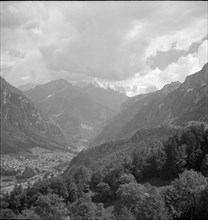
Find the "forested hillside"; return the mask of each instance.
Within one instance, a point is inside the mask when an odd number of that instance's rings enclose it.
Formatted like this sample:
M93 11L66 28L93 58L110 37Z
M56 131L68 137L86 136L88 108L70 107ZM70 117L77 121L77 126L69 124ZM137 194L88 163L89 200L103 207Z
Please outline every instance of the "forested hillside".
M88 167L91 169L97 169L98 166L103 166L103 164L107 165L110 162L116 163L118 161L119 163L123 156L130 155L133 151L153 145L153 143L163 143L170 136L183 128L178 128L163 126L159 128L146 129L142 129L135 133L131 138L122 140L106 142L96 147L88 149L79 153L76 157L71 160L71 165L83 165Z
M138 146L133 148L129 152L122 155L117 154L117 161L112 158L107 158L105 163L89 168L82 166L69 166L61 176L49 178L45 178L24 189L19 185L9 194L4 195L1 202L1 219L70 219L74 220L81 219L106 219L124 220L129 219L133 220L140 219L207 219L208 214L208 129L205 125L192 125L173 133L166 141L162 136L161 140L152 138L151 141L144 138L151 133L155 136L158 136L158 132L151 131L139 132L132 137L131 142ZM121 146L125 143L119 142L117 144Z

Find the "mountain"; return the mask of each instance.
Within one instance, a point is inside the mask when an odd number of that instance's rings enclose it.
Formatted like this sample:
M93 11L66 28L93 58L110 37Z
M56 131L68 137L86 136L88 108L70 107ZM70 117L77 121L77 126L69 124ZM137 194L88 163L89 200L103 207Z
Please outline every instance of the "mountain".
M142 128L152 128L163 125L179 125L183 126L192 121L208 121L208 102L207 98L208 90L208 73L207 68L208 64L206 64L200 71L194 74L187 76L184 83L180 84L177 82L164 86L161 90L146 94L139 95L128 100L122 105L123 110L108 123L100 134L94 139L93 145L95 145L106 141L120 139L131 136L133 134L138 130Z
M70 145L69 141L66 139L61 130L60 127L47 117L47 115L40 110L19 90L8 83L1 77L0 79L1 81L1 130L1 153L13 153L27 150L33 147L43 147L53 149L60 148L66 150Z
M134 97L128 99L121 105L122 111L117 115L106 125L102 131L95 139L92 144L95 145L110 140L116 140L120 138L120 136L119 135L125 125L132 120L133 120L137 113L144 107L148 105L153 101L157 99L161 99L171 92L178 88L180 84L180 82L173 82L173 83L166 85L160 90L153 92L145 94L141 94Z
M98 87L92 84L89 84L89 85L83 88L83 90L90 98L96 102L101 104L117 112L120 112L120 108L122 103L126 101L128 97L125 95L110 88L105 89L100 87Z
M54 80L46 84L36 86L35 88L23 92L29 98L41 109L48 115L57 123L61 126L67 136L74 140L81 140L83 139L88 140L93 137L96 133L102 127L105 122L114 116L116 112L100 103L96 102L88 96L86 91L83 91L81 87L74 86L67 81L62 79L58 80Z
M122 94L126 97L126 91L128 87L124 87L111 84L102 82L98 82L94 81L93 82L85 81L80 81L78 82L73 82L72 84L82 88L89 86L87 85L92 85L98 88L108 90L106 89L110 89L117 93Z
M172 83L166 85L161 89L154 92L146 93L147 94L142 94L132 97L128 99L127 100L127 101L122 104L122 108L131 108L133 107L138 109L138 108L143 106L141 105L146 105L153 100L160 98L162 98L173 91L179 87L181 83L178 81L174 82L170 82Z
M207 63L200 71L192 75L187 76L184 82L176 89L172 92L168 94L163 98L154 100L148 105L144 107L136 114L134 118L125 125L120 133L120 137L127 133L130 134L141 128L150 128L162 125L174 125L185 126L188 122L193 121L197 121L208 122L208 100L207 96L208 92L208 78Z
M37 84L29 83L27 84L19 85L17 88L22 91L27 90L28 90L35 87L36 85Z

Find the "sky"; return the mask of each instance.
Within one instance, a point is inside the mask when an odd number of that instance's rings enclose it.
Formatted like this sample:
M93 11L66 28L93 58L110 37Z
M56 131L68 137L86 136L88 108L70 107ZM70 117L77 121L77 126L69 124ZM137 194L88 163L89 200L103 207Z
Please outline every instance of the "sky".
M128 96L154 91L173 81L184 81L186 76L198 71L208 60L207 48L208 20L207 1L201 1L152 1L90 2L71 2L56 1L47 2L35 1L11 2L1 2L1 75L10 83L15 86L29 83L40 84L56 79L62 78L74 82L84 81L89 82L96 82L103 86L109 86L126 91Z

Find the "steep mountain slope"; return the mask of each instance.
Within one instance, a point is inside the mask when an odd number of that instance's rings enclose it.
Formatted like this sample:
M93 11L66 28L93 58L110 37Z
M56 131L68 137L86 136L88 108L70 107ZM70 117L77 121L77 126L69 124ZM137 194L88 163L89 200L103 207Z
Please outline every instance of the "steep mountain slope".
M117 113L101 104L94 101L89 97L79 88L70 84L67 80L55 80L46 84L38 86L34 88L27 91L24 91L25 95L35 102L38 107L40 108L51 117L52 117L54 121L58 123L67 135L69 137L76 141L77 140L85 139L87 140L94 136L98 130L102 127L105 122Z
M115 140L119 138L119 135L123 128L129 121L133 120L136 114L144 107L150 104L153 100L160 99L164 98L167 94L173 91L177 88L179 87L180 83L178 82L174 82L165 86L160 90L153 92L145 94L138 95L134 97L127 99L127 101L122 104L122 111L117 115L105 126L103 130L95 139L91 145L95 145L109 140Z
M1 153L12 153L17 152L28 149L32 147L36 147L57 148L67 149L70 145L68 140L64 136L59 126L57 125L50 119L41 111L35 107L31 101L19 90L9 84L2 78L0 78L1 94L1 145Z
M139 129L144 128L151 128L162 125L184 125L193 120L198 121L208 121L208 102L207 98L208 90L207 92L208 73L207 68L208 64L206 64L200 71L187 77L185 81L181 85L177 82L165 86L160 90L152 93L139 95L128 100L123 105L123 110L107 124L101 133L97 136L92 145L96 145L106 141L125 138L130 136Z
M172 83L166 85L161 89L154 92L147 93L145 94L141 94L131 98L127 99L127 101L122 104L122 108L131 108L132 106L141 107L141 103L145 103L143 104L146 105L152 101L153 100L160 98L162 98L173 91L179 87L181 83L178 81L174 82L170 82Z
M188 76L178 89L168 94L162 99L158 99L153 101L148 105L144 107L136 114L134 118L125 125L120 133L120 138L125 134L131 134L140 128L148 128L166 124L171 125L179 125L183 126L192 121L197 121L208 122L208 65L207 63L200 71L192 75Z
M98 87L92 84L89 84L89 85L83 88L83 90L90 98L96 102L101 104L117 112L120 112L120 108L122 103L126 101L128 97L125 95L121 93L115 91L109 88L106 89Z

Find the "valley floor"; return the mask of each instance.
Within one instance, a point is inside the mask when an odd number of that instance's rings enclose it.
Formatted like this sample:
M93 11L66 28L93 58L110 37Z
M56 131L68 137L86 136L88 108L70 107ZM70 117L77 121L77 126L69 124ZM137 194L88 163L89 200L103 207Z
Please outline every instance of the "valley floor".
M54 176L62 172L68 165L71 160L75 155L71 153L58 150L52 151L45 149L37 147L38 148L32 148L30 153L21 153L17 155L1 155L1 168L8 170L15 170L15 171L19 170L21 174L27 168L31 168L36 171L36 175L28 179L19 180L14 176L1 176L1 180L0 185L1 189L1 193L10 192L14 187L15 183L22 183L23 187L27 185L28 182L32 184L38 179L42 179L46 175L50 175L48 176L54 175Z

